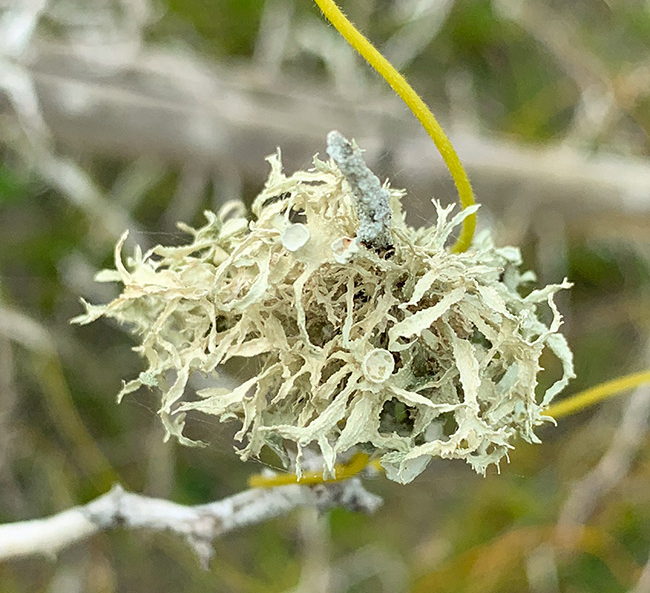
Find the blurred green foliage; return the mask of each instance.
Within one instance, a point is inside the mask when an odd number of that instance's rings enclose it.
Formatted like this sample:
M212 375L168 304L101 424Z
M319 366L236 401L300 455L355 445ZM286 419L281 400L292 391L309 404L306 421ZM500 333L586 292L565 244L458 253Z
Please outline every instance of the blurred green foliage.
M248 57L252 54L264 4L261 0L222 0L218 2L206 2L202 0L167 0L165 4L169 11L169 16L173 16L189 24L204 41L204 47L209 53L219 57Z
M34 194L34 180L24 173L7 163L0 163L0 206L3 206L26 199Z

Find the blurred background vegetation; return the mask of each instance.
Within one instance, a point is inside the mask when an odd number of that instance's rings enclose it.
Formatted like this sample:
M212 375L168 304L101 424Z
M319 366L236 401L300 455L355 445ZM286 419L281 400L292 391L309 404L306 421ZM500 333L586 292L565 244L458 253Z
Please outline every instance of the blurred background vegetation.
M455 192L432 146L404 107L323 19L310 0L3 0L0 9L0 522L40 517L95 498L117 480L132 490L187 503L204 503L242 490L260 463L241 463L232 451L231 430L212 422L201 427L213 444L203 451L163 442L153 395L142 392L115 406L121 380L136 375L142 366L124 329L103 321L88 327L71 327L68 320L81 311L78 297L105 302L115 288L93 283L95 272L111 263L113 243L126 228L141 246L185 241L174 222L199 223L202 211L239 196L250 201L268 173L264 157L281 147L288 170L309 166L313 154L323 151L326 131L336 128L358 140L377 174L410 191L405 203L413 224L423 224L431 214L430 196L454 202ZM645 0L342 0L345 11L408 77L442 121L467 166L481 204L480 225L493 228L499 242L517 244L543 284L569 277L576 286L560 300L578 371L570 392L650 366L650 4ZM318 519L309 510L215 541L216 556L209 571L202 570L188 549L175 538L143 533L110 533L67 551L55 560L32 559L0 564L0 589L3 593L148 591L221 592L582 592L650 591L650 440L647 435L650 392L642 390L539 430L543 445L519 444L502 470L480 478L462 464L438 461L412 485L400 486L379 478L367 485L385 498L385 506L372 518L338 510Z

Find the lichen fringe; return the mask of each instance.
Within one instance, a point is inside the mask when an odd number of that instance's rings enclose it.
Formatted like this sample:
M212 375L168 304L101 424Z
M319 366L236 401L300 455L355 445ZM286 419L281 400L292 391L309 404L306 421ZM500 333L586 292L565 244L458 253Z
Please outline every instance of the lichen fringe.
M433 201L438 218L433 226L415 229L406 224L400 204L405 192L386 187L390 190L392 251L383 253L356 240L358 224L349 186L335 163L314 159L314 169L285 176L278 156L273 156L267 184L252 206L254 218L249 222L243 204L229 201L217 213L205 212L207 223L198 229L180 225L192 238L184 247L157 246L143 254L139 248L123 263L124 234L115 248L115 270L101 271L97 280L123 284L122 294L106 305L86 305L87 312L74 320L85 324L104 316L128 325L141 341L137 348L148 368L123 385L119 399L145 385L161 393L160 416L168 434L187 444L197 443L185 434L186 412L198 412L241 424L235 438L244 445L236 451L244 459L258 456L268 446L300 477L305 450L315 447L322 455L325 480L334 477L336 459L358 450L379 457L389 479L404 483L412 481L433 457L465 459L478 473L503 460L517 436L538 443L533 428L549 419L543 411L573 376L572 354L559 330L562 318L552 299L558 290L571 286L567 281L533 290L534 274L520 272L521 258L517 247L495 248L488 232L479 233L469 251L451 254L445 247L450 236L477 207L470 207L457 214ZM215 385L191 393L187 383L193 373L205 373L215 384L226 361L255 362L253 374L233 389ZM546 348L562 362L562 375L546 392L535 395L541 355ZM546 309L547 325L539 316Z

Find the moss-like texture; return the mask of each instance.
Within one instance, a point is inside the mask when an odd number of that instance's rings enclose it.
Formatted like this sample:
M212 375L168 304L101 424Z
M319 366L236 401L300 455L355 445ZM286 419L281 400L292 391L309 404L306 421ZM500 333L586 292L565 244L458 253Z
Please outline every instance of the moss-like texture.
M359 447L379 455L390 479L405 483L414 479L434 456L464 459L479 473L502 460L518 434L530 442L537 440L532 429L544 421L543 410L573 375L572 355L559 329L562 319L553 302L553 294L570 284L551 285L522 296L521 287L535 280L531 272L520 273L520 252L514 247L495 248L488 233L480 234L466 253L450 253L445 247L450 235L476 207L455 215L435 202L438 221L430 228L413 229L405 223L401 207L402 191L390 189L392 247L389 252L370 248L356 237L358 223L349 185L335 163L315 160L313 170L284 175L279 158L272 156L269 180L253 206L254 219L248 222L242 203L227 203L218 213L206 212L207 224L198 229L182 226L193 238L183 247L157 246L144 254L139 251L122 263L124 236L115 249L116 270L104 271L98 279L123 283L123 294L105 306L87 305L87 313L76 320L85 324L103 315L131 325L142 341L137 349L147 362L147 369L124 386L120 397L145 385L161 391L161 416L168 433L191 445L184 431L185 413L191 410L242 423L236 439L246 443L239 453L245 460L269 446L300 475L303 451L315 446L322 456L326 478L332 475L337 456ZM185 391L192 372L202 372L216 378L221 366L234 356L258 360L259 372L234 388L208 387L189 397ZM540 354L547 347L562 361L563 375L545 394L535 394ZM550 308L548 327L539 318L539 308Z

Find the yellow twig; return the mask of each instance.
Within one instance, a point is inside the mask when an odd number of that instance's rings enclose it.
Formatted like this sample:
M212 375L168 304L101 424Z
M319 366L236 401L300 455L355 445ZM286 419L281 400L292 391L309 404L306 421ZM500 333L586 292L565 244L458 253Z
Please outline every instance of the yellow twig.
M618 378L595 386L573 395L549 407L545 413L550 416L556 419L578 412L601 401L620 394L628 390L650 381L650 369Z
M468 177L452 144L427 106L405 79L355 27L344 15L333 0L314 0L328 20L356 51L377 71L403 100L420 122L435 144L446 164L456 186L462 207L465 208L475 203L473 192ZM467 250L472 240L476 224L476 215L472 214L464 220L460 235L451 250L458 253Z
M645 383L650 383L650 369L618 378L598 385L573 395L548 408L545 414L556 419L564 417L583 410L604 400L622 393ZM357 452L347 464L340 464L335 466L335 477L325 480L321 472L308 472L299 479L295 474L284 474L268 477L258 474L249 477L249 486L266 488L291 484L314 484L344 480L354 476L370 465L381 471L381 467L376 460L370 461L368 455Z
M250 487L259 488L266 488L291 484L314 484L332 482L348 479L362 471L369 463L369 455L362 453L356 453L347 464L337 464L335 467L335 477L330 479L324 479L322 473L318 472L308 472L302 475L300 479L294 474L279 474L271 477L267 477L261 474L256 474L250 477L248 481Z

